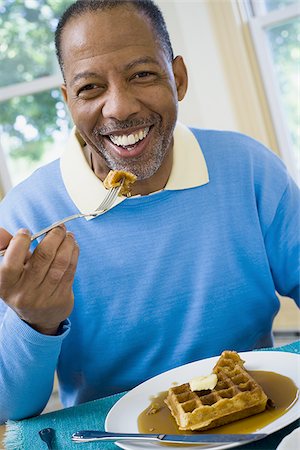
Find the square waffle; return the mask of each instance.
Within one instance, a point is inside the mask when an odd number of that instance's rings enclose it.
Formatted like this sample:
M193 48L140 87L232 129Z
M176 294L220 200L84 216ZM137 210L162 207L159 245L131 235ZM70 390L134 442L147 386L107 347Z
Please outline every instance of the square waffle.
M218 380L214 389L202 391L191 391L189 382L184 384L170 388L167 397L165 401L171 412L180 430L205 430L217 427L264 411L266 408L268 398L260 386L250 375L245 369L242 360L236 352L230 351L224 351L213 369L213 373L217 375Z

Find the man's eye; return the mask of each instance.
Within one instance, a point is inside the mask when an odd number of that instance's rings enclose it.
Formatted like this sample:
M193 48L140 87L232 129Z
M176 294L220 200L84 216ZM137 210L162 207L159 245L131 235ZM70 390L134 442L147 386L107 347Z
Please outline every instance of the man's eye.
M136 79L138 79L147 78L147 79L156 76L151 72L144 71L142 72L137 73L131 78Z
M86 91L91 90L97 88L97 85L93 84L90 84L86 85L79 89L79 93L83 91Z

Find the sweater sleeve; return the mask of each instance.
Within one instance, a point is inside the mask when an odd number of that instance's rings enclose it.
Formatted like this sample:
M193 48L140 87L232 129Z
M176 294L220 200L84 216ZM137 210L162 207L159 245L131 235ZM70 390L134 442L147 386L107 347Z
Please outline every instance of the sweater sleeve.
M0 300L0 398L0 424L8 419L17 420L33 416L39 414L45 407L52 391L54 375L63 340L69 332L70 325L68 320L62 323L60 329L60 333L56 336L49 336L41 334L36 331L24 322L9 308Z
M300 304L300 233L300 192L298 188L291 178L289 178L287 185L278 204L274 217L269 227L265 236L265 243L270 266L276 289L280 294L294 299L300 307Z
M39 414L45 407L52 391L54 376L62 344L70 329L70 322L67 320L62 323L59 334L55 336L48 336L37 332L19 318L12 309L8 307L0 298L0 424L8 419L17 420ZM24 197L24 188L19 185L8 193L0 205L0 226L6 229L13 234L21 227L35 228L31 221L36 217L35 206L29 203L30 195ZM38 230L40 224L35 226Z

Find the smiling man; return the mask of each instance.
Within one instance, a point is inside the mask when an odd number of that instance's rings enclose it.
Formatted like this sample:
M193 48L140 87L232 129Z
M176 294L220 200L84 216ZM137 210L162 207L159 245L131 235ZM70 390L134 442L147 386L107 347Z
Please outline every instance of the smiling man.
M299 301L299 191L280 160L257 141L237 133L211 130L191 129L177 122L178 102L184 98L187 87L187 73L182 56L174 57L166 27L160 11L151 0L86 0L74 2L61 18L56 33L56 48L64 79L62 91L75 125L60 159L43 167L9 193L0 205L0 248L8 248L0 264L0 420L19 419L40 413L50 397L55 369L58 374L63 405L69 406L126 390L149 378L173 367L220 353L226 349L240 351L272 345L272 323L280 305L275 291ZM111 169L130 171L138 177L130 198L120 197L109 211L101 217L68 222L68 230L58 226L30 250L30 233L70 214L95 210L107 193L102 182Z
M103 181L110 169L121 169L133 172L138 178L133 193L146 194L164 188L171 172L172 162L173 134L177 116L177 103L184 98L187 86L187 75L183 59L179 56L174 59L170 42L161 19L157 12L155 19L162 31L155 33L154 23L146 16L152 13L146 2L138 2L134 5L126 2L102 2L102 14L95 14L88 1L84 8L81 2L74 6L60 25L56 41L59 58L66 82L62 89L78 131L86 143L85 154L90 161L97 176ZM78 21L78 12L83 19Z

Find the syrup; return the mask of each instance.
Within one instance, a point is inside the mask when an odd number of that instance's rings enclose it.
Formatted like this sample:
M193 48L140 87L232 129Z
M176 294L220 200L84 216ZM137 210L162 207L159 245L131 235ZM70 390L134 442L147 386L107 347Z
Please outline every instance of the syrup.
M261 371L249 371L249 373L261 386L266 394L273 402L276 407L268 409L263 412L241 420L210 430L200 432L194 431L180 431L166 404L164 402L168 392L162 392L150 399L151 405L142 412L138 418L138 429L140 433L185 434L205 433L224 434L233 434L254 433L266 426L284 414L291 408L298 398L299 394L299 390L291 379L287 377L273 372ZM151 408L157 410L154 414L148 414Z

